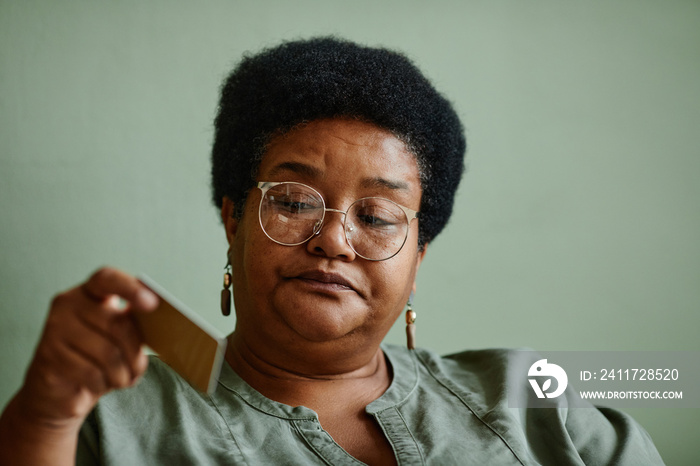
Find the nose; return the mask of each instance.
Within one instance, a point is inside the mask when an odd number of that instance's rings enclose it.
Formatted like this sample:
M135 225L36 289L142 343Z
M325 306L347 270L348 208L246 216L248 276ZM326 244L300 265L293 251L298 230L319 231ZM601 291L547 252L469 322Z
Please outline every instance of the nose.
M346 213L340 210L327 208L324 220L319 222L314 228L314 236L307 243L307 251L316 255L322 255L333 258L339 258L347 261L351 261L355 259L355 253L348 243L345 233L344 223ZM331 215L335 213L341 215ZM337 220L332 217L338 217Z

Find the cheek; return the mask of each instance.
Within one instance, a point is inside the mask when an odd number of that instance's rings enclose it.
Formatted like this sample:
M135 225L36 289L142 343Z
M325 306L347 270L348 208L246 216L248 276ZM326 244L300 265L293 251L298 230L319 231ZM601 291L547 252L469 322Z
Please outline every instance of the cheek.
M275 258L279 259L279 255L269 249L272 249L268 243L272 243L265 237L262 238L255 234L250 234L243 240L239 250L241 255L241 261L239 265L251 288L256 288L262 286L268 282L273 269L276 262Z
M400 260L399 256L389 259L385 267L381 267L371 278L373 284L372 289L374 298L380 302L385 311L393 315L402 311L405 305L413 285L415 277L415 260L409 260L407 254L407 259ZM388 263L395 260L396 262Z
M252 221L258 222L256 212L247 211L241 221L232 245L232 265L236 296L249 302L265 284L269 279L268 267L271 263L270 257L271 255L267 247L270 242L260 230L258 225Z

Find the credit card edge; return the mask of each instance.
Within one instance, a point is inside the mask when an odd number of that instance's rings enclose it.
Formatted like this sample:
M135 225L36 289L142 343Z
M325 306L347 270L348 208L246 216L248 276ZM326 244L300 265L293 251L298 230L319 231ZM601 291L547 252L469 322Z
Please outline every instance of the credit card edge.
M214 358L212 367L210 373L210 377L208 386L206 392L210 396L216 389L218 382L223 366L225 357L225 353L228 341L226 338L223 338L218 340L217 350Z
M137 277L142 283L165 299L193 323L217 341L221 340L225 338L218 329L208 322L201 316L192 310L146 274L140 274Z

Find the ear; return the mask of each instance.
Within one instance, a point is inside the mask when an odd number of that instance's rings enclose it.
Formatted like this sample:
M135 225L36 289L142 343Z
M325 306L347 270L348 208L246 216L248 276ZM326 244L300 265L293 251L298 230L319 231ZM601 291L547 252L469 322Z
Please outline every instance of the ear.
M225 228L227 238L229 245L231 245L235 237L238 225L238 220L234 216L235 206L232 200L224 196L221 209L221 216L222 222Z
M416 277L419 268L425 256L428 247L428 243L423 244L423 248L419 250L417 256L416 261L416 265L415 269ZM416 282L414 277L414 281L412 286L412 290L415 295L416 292Z

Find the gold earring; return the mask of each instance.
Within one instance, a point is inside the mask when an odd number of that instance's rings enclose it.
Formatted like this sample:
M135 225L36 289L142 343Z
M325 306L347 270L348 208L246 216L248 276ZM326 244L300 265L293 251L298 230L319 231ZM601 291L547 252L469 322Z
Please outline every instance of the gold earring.
M223 288L221 292L221 311L224 316L229 316L231 311L231 294L232 278L230 261L226 264L223 280Z
M407 302L406 320L406 324L407 346L409 350L415 349L415 328L416 312L412 308L412 303L414 295L412 291Z

